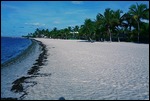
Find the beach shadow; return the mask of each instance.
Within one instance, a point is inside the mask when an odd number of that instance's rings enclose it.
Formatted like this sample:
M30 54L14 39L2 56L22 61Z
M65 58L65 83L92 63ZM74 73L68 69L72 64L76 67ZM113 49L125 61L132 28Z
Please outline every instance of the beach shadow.
M1 98L1 100L19 100L16 98L9 97L7 98Z
M94 41L83 40L78 41L76 42L83 42L94 43L96 41L92 40Z
M60 97L59 100L65 100L65 98L64 97Z

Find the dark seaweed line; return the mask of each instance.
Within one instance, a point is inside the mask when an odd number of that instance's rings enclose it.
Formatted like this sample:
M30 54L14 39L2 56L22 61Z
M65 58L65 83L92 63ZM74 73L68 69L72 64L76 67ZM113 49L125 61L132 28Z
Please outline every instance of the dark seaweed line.
M36 59L36 63L32 64L35 66L31 67L31 68L28 72L27 74L30 76L24 77L24 76L16 80L12 83L13 85L11 89L11 91L15 92L16 93L21 92L25 93L19 98L22 99L23 99L26 94L27 96L27 93L24 88L23 85L23 83L31 83L33 84L27 87L33 86L37 84L36 82L31 82L33 81L27 82L26 79L27 79L35 77L41 77L50 76L51 74L46 73L40 74L42 73L38 73L39 69L43 67L40 66L44 65L45 61L46 62L47 57L47 53L46 44L45 46L42 42L32 39L33 43L35 40L41 47L41 51L42 51L37 60ZM1 98L1 100L18 100L18 98L14 98L8 97L10 98Z

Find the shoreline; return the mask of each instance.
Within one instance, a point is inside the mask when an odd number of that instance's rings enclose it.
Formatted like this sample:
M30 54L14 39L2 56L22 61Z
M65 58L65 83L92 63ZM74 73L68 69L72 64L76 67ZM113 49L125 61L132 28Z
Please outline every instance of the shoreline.
M30 54L30 50L31 52L35 46L36 43L35 40L29 39L31 40L31 44L22 52L16 56L1 64L1 68L6 67L10 65L14 64L18 61L21 60Z
M111 43L105 42L107 43L96 42L92 43L88 42L84 42L79 40L57 40L49 39L39 38L37 39L47 46L48 52L47 65L43 66L38 73L51 73L51 76L43 77L37 77L30 80L37 83L37 85L29 88L26 92L30 92L25 96L24 96L23 100L57 100L62 97L68 100L90 100L88 99L97 100L101 100L106 99L110 100L133 99L149 99L147 88L149 87L148 84L149 73L148 72L149 56L148 58L149 50L149 46L144 44L124 43Z
M59 98L63 98L69 100L90 100L88 99L97 100L107 99L110 100L121 99L125 100L134 99L145 99L143 100L149 99L148 91L149 85L149 78L148 74L149 68L148 70L149 64L149 46L144 44L124 43L101 43L97 42L93 43L85 42L77 40L58 40L38 38L37 41L41 42L44 46L40 48L41 51L34 61L32 65L28 66L29 68L24 71L26 75L19 74L18 73L19 77L13 80L12 80L10 89L16 94L21 94L17 96L10 95L12 96L2 96L4 98L8 98L12 97L14 99L16 98L20 100L58 100ZM29 60L24 62L26 66ZM44 47L46 48L44 52ZM3 85L1 88L3 89Z
M46 45L45 45L41 42L37 40L33 39L31 39L32 43L27 49L18 56L12 59L16 59L10 61L5 64L2 65L4 66L0 69L11 68L13 68L13 65L17 65L16 66L19 64L19 60L21 59L21 63L23 64L27 64L26 63L24 60L30 57L32 53L30 53L32 50L33 54L35 50L34 48L38 46L37 45L39 46L39 54L35 54L38 55L33 64L31 65L33 66L27 67L29 68L24 71L26 71L26 75L23 76L19 75L21 76L14 81L13 79L11 90L11 92L16 93L22 93L21 95L17 97L1 97L1 100L8 100L12 99L13 100L22 99L23 96L27 94L25 90L26 89L31 86L33 86L37 83L31 82L26 82L26 79L28 79L39 76L47 76L51 74L45 75L46 74L41 74L37 73L41 67L40 66L44 65L45 59L47 59L47 54L46 56L47 51L46 49ZM26 86L22 83L32 83L34 84L27 87L24 87ZM2 91L0 92L2 93ZM2 94L0 95L2 96Z

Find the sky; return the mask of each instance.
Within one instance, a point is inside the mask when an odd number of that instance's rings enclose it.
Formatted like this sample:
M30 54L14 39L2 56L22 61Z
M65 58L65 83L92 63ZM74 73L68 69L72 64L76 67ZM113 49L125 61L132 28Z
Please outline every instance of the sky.
M110 9L115 10L119 9L123 11L123 14L127 12L128 12L129 8L132 4L137 4L135 3L142 4L140 3L146 4L149 9L149 1L1 1L1 36L4 36L19 37L23 35L27 35L28 33L32 33L34 32L36 28L52 30L55 26L59 29L66 28L69 26L74 27L72 26L78 25L80 25L79 26L83 24L85 19L89 18L94 21L96 19L96 15L99 13L103 14L106 8L112 8Z

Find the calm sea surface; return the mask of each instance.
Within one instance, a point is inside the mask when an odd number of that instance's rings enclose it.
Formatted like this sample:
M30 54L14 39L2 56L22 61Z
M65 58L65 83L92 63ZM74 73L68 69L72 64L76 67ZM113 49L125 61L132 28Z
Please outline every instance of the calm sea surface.
M32 41L31 43L31 40L23 38L9 37L1 37L1 64L2 64L7 61L10 60L10 59L15 57L21 53L30 45L31 45Z

